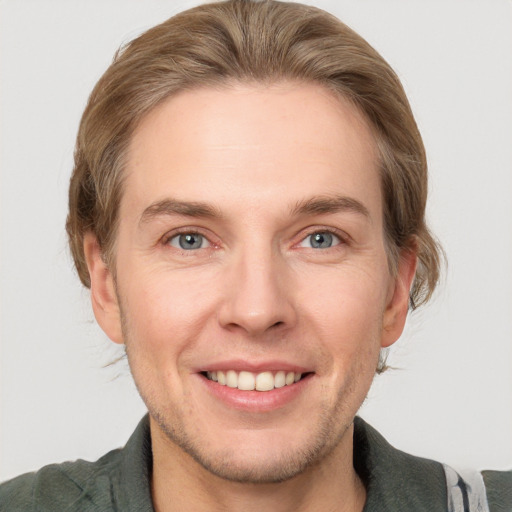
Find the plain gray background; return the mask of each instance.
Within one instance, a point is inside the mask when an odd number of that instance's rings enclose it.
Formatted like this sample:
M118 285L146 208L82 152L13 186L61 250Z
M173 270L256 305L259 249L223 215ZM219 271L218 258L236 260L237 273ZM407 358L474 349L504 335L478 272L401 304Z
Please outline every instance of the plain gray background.
M405 334L392 351L390 363L401 368L377 378L361 413L398 448L463 467L512 467L512 3L505 0L321 0L309 2L331 11L367 38L397 70L406 88L426 144L431 172L429 219L447 252L449 269L432 305L410 316ZM144 412L125 362L102 368L119 353L94 323L87 291L82 289L72 267L64 231L67 192L75 133L89 91L108 65L116 48L152 25L197 2L157 0L0 0L1 240L0 480L48 463L78 458L95 459L113 447L122 446Z

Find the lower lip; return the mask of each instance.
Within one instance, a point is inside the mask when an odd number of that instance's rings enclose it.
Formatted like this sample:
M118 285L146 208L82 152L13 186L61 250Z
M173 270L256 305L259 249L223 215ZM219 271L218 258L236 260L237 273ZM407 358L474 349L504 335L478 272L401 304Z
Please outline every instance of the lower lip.
M312 378L311 374L307 375L299 381L293 384L267 391L245 391L219 384L206 378L202 374L197 374L210 393L230 407L236 409L251 412L267 412L279 409L290 403L303 393Z

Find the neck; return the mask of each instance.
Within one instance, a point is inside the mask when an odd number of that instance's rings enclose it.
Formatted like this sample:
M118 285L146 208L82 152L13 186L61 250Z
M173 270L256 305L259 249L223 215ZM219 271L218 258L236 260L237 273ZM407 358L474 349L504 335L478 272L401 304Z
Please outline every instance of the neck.
M218 511L229 512L233 511L256 512L267 509L276 512L311 512L320 510L342 512L362 512L367 494L365 489L353 466L353 426L349 428L334 450L315 465L295 477L283 482L266 484L242 483L225 480L207 471L180 448L170 441L151 420L151 430L153 450L152 496L156 512L183 512L193 510Z

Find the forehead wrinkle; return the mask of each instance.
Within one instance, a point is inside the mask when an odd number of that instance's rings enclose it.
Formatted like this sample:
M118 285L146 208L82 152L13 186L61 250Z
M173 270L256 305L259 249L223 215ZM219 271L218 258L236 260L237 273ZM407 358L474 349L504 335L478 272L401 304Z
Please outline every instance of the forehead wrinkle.
M335 195L334 196L326 195L321 195L298 201L291 210L291 216L306 215L316 215L334 213L346 211L356 213L365 217L371 222L370 212L367 207L359 201L351 197Z
M207 203L196 201L182 201L170 198L169 198L153 203L144 210L140 217L139 225L149 222L153 219L160 216L171 216L178 215L196 218L221 218L221 213L217 208Z

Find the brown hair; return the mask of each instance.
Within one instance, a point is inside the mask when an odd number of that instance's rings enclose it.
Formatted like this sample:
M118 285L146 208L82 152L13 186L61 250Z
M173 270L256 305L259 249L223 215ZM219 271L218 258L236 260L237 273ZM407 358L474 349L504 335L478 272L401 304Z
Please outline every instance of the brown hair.
M275 82L281 80L295 80L321 84L351 101L362 111L373 127L381 160L381 178L384 202L384 218L390 265L395 270L400 249L417 249L419 264L410 296L412 309L429 299L439 278L440 249L425 224L425 208L427 193L427 167L424 147L406 96L397 76L380 55L362 38L333 16L315 7L277 1L229 0L225 2L206 4L183 12L146 32L119 50L112 63L93 90L82 118L76 142L75 163L69 191L69 213L66 224L71 250L80 279L86 287L91 286L83 248L84 233L94 231L106 260L113 269L116 231L123 186L123 166L132 133L144 115L169 96L179 91L200 86L218 86L231 81L246 82Z

